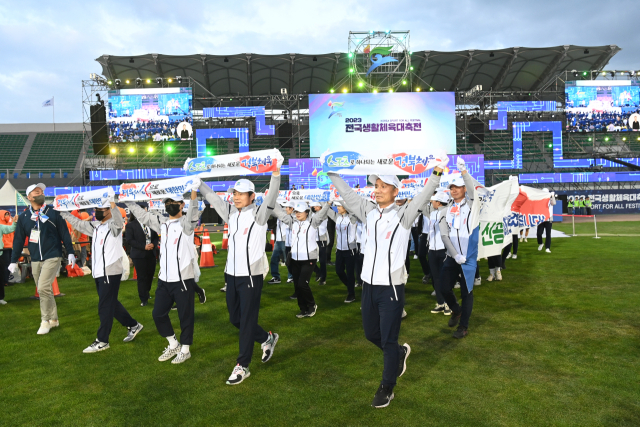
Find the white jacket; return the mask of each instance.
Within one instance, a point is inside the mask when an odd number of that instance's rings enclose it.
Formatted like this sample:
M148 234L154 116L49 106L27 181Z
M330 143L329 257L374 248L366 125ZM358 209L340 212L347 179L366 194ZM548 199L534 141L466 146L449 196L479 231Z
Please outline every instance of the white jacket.
M290 215L285 212L280 206L276 206L274 210L274 214L285 223L288 224L291 230L291 253L292 259L299 261L306 260L314 260L318 259L319 249L318 250L319 227L326 217L329 205L325 204L321 210L313 215L309 215L305 221L298 221L295 217L295 213Z

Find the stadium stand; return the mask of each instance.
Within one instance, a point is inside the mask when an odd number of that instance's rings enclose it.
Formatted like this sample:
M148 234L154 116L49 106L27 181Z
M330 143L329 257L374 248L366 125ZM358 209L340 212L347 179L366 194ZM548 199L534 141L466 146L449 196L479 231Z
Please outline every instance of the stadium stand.
M30 151L23 169L24 173L28 172L35 173L59 172L61 170L64 172L73 172L81 152L83 143L83 135L80 133L38 133L35 138L33 145Z
M27 141L28 135L17 134L17 135L6 134L4 135L0 135L0 150L2 154L0 157L0 172L6 173L8 169L10 174L15 167Z

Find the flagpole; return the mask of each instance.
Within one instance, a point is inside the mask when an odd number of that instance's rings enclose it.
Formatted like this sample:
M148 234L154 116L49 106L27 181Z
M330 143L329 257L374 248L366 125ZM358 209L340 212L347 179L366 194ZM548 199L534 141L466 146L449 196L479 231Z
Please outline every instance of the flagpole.
M53 110L52 108L53 116L53 130L55 133L55 103L53 95L52 98L52 104Z

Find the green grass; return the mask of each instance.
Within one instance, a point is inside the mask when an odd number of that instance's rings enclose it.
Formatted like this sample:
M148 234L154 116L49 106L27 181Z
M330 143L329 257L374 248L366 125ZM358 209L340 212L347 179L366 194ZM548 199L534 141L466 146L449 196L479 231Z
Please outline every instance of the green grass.
M223 267L205 270L200 283L209 293L206 305L196 304L193 357L181 366L156 361L167 342L156 333L149 307L139 307L135 281L123 282L119 299L145 327L133 343L122 343L126 330L115 321L109 351L87 355L81 352L94 339L98 323L96 290L90 278L59 279L61 291L68 295L57 300L61 326L45 336L35 335L39 322L39 302L27 298L33 294L33 282L6 288L8 305L0 307L0 394L2 425L278 425L341 425L569 426L640 426L640 391L638 372L639 293L635 255L640 249L640 239L625 237L553 239L552 254L537 251L535 242L520 244L518 260L509 260L501 282L485 282L475 290L475 303L467 339L453 340L444 316L431 314L431 288L421 284L418 261L412 261L412 273L407 289L407 317L403 322L400 339L413 347L406 374L397 381L396 397L388 409L375 410L369 406L381 378L382 353L364 338L358 304L344 304L345 288L331 272L326 287L312 286L319 308L314 319L296 319L297 304L289 299L292 284L265 285L259 324L281 335L273 359L267 364L259 363L260 349L256 344L250 378L234 388L224 384L235 363L238 350L237 330L229 324L222 287ZM602 223L602 233L617 227L637 229L639 223ZM488 273L486 261L480 262L483 279ZM216 265L224 265L223 253L215 257ZM175 328L178 324L176 311L171 313Z

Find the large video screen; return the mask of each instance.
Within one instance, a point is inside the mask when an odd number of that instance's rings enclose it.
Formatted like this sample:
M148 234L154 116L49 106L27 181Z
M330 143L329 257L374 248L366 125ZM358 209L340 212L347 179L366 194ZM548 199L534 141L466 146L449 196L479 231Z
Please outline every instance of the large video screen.
M310 157L320 157L326 151L350 150L364 152L368 150L385 150L391 146L400 147L405 150L423 149L427 145L431 153L440 148L449 154L456 154L455 101L454 92L399 92L401 93L309 94L310 138Z
M571 132L609 132L640 131L640 86L638 81L613 80L609 81L599 80L567 82L565 87L567 130Z
M191 88L178 87L174 88L138 89L128 89L112 90L108 92L107 117L109 132L109 139L110 143L153 141L164 141L187 140L193 139L192 118L192 93Z

